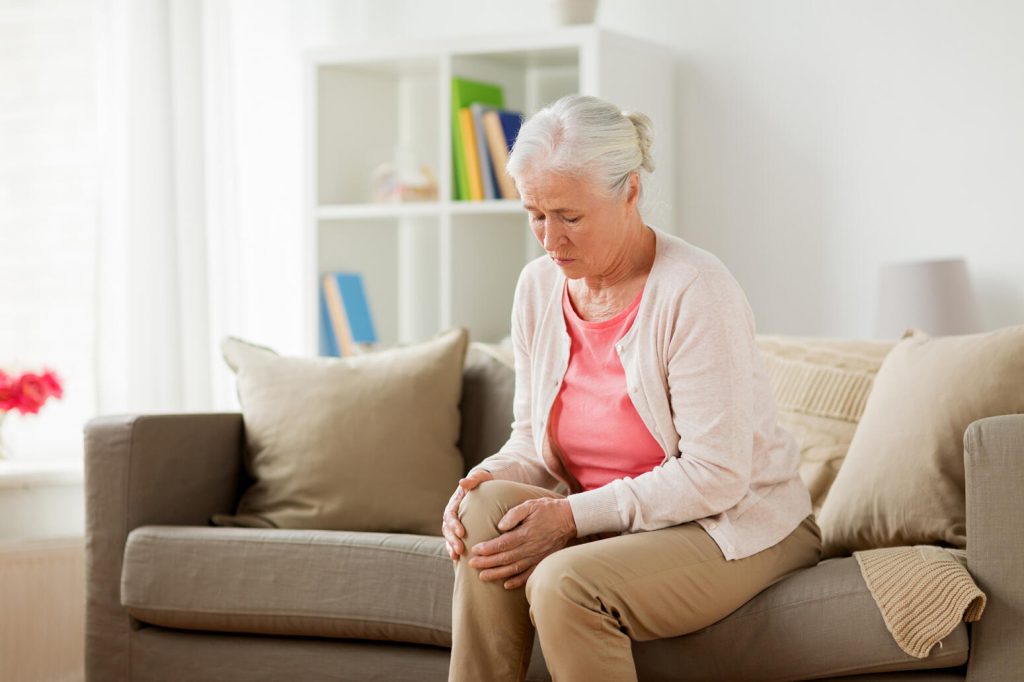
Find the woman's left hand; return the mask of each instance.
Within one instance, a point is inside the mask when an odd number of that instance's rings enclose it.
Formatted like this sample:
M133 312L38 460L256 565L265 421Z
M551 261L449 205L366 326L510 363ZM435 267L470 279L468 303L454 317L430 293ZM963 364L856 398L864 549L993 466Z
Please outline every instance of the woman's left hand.
M536 566L546 556L568 545L576 536L576 527L567 498L542 497L528 500L509 509L499 522L498 527L502 534L488 541L479 543L471 548L473 555L469 560L469 565L480 570L480 578L486 581L505 580L503 586L507 589L515 589L524 585Z

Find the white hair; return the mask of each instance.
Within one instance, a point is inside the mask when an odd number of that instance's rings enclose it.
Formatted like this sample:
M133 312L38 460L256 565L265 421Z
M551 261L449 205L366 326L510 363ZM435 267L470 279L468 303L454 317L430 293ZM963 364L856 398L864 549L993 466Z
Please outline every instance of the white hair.
M629 175L636 170L640 176L640 199L644 198L645 174L653 171L655 166L651 152L653 140L653 123L647 115L638 111L623 111L611 102L595 96L573 94L564 96L540 110L523 122L506 165L506 171L516 181L523 173L554 172L589 178L606 198L626 196Z

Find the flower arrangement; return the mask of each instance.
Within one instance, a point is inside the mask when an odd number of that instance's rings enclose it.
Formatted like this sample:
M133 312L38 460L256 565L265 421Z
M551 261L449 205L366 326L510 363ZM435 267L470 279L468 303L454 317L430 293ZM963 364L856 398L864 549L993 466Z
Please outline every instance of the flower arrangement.
M47 369L40 373L26 372L18 376L8 374L0 369L0 460L8 456L4 446L2 429L4 418L8 413L17 410L23 414L36 414L50 397L59 398L63 397L63 389L61 380L53 370Z

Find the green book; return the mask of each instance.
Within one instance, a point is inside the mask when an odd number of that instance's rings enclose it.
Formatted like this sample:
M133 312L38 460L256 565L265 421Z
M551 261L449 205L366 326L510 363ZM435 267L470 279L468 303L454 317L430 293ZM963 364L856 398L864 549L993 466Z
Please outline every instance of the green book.
M471 198L467 165L465 159L465 152L458 115L460 109L476 102L500 108L505 107L502 87L496 84L476 81L456 76L452 78L452 142L455 200L463 200Z

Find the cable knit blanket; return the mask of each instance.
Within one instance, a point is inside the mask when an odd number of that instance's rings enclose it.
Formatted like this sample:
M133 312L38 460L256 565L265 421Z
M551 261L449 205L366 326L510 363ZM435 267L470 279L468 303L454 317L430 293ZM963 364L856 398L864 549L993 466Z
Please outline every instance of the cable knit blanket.
M854 552L866 583L880 609L887 628L903 651L917 658L927 657L931 649L951 632L960 621L974 622L980 619L988 597L978 588L966 567L966 551L930 545L916 545L858 551Z

